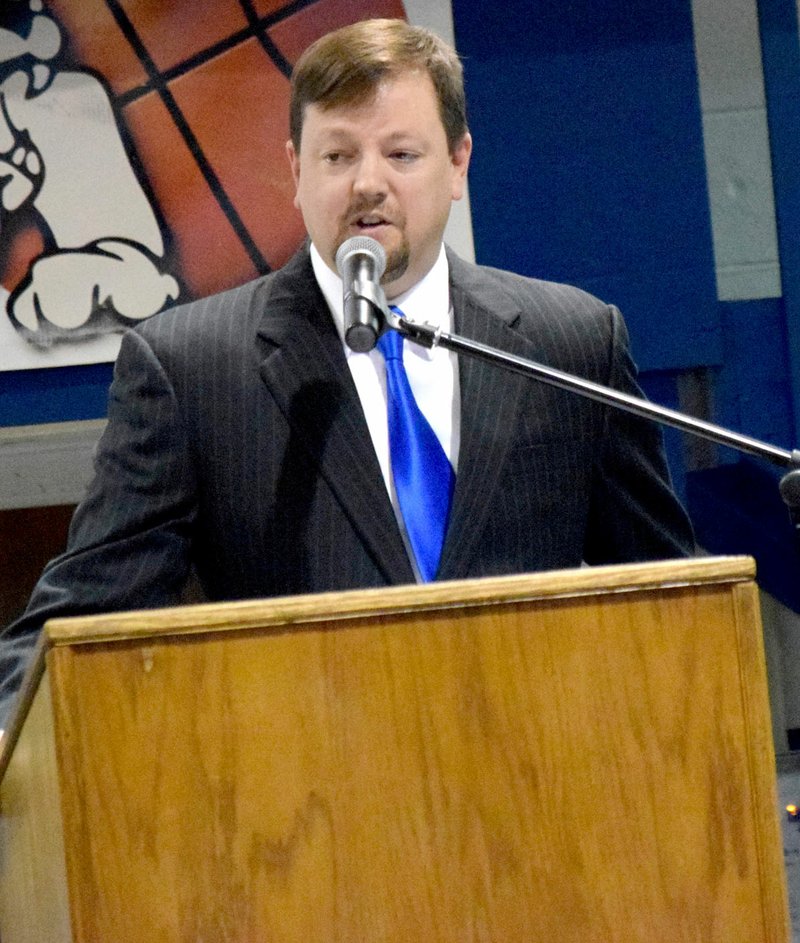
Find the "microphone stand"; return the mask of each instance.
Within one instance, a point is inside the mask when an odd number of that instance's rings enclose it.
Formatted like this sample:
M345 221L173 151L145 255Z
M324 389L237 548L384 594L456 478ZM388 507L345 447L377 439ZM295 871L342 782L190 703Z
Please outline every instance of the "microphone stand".
M484 361L562 389L571 391L590 399L687 432L742 452L766 459L788 470L779 483L780 494L788 510L797 541L800 547L800 450L789 451L711 423L594 382L440 329L427 324L414 322L398 315L389 308L380 286L366 285L357 294L380 312L388 328L396 330L411 341L429 349L439 347Z

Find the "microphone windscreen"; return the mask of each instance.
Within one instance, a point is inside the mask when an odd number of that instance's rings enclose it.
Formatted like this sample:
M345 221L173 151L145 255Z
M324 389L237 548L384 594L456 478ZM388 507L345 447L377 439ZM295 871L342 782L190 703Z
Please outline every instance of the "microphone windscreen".
M374 257L375 265L374 279L378 282L386 269L386 255L382 245L374 239L364 236L354 236L342 243L337 251L335 258L336 268L343 280L346 278L345 265L347 258L355 253L367 253Z

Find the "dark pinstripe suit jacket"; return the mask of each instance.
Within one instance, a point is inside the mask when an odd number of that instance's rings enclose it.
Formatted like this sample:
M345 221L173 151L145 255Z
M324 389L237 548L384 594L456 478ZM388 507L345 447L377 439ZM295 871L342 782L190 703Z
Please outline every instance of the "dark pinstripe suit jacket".
M46 568L26 615L11 634L32 634L49 616L174 603L192 567L209 599L241 598L409 582L413 577L338 336L303 249L283 270L236 289L159 315L124 337L110 397L109 424L98 451L96 478L72 525L68 551ZM692 550L691 527L670 488L658 431L647 423L493 367L462 358L460 368L462 436L457 483L439 577L446 579L682 555ZM451 256L451 292L458 333L628 391L637 390L622 319L615 309L578 290L467 264Z

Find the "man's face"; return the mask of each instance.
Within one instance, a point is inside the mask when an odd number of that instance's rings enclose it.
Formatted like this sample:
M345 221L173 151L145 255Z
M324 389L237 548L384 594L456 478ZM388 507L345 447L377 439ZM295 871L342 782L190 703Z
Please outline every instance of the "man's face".
M328 266L335 271L335 254L342 242L354 235L370 236L382 244L387 254L387 270L382 282L388 299L408 290L428 272L436 260L452 201L462 197L471 149L471 139L468 133L450 154L432 82L427 74L413 71L383 82L369 102L325 110L314 104L306 106L299 154L288 141L287 150L296 187L295 205L301 210L309 235Z

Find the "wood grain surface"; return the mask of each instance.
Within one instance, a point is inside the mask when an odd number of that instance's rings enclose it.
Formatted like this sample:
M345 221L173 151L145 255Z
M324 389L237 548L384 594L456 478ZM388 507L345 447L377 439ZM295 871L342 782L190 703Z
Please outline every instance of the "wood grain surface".
M788 940L787 907L776 809L774 764L752 562L693 561L676 565L594 571L190 609L51 624L49 652L75 941L256 941L510 941L724 943Z

